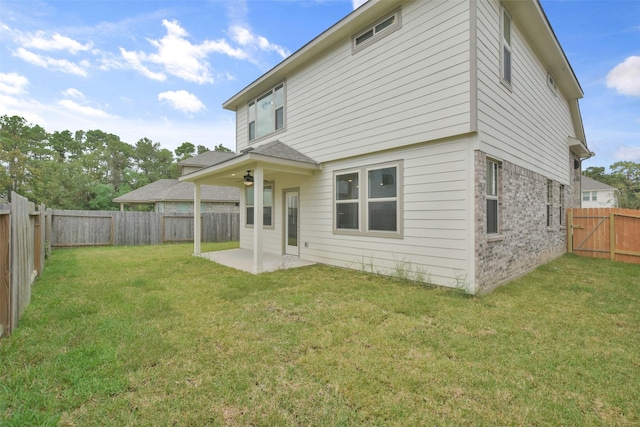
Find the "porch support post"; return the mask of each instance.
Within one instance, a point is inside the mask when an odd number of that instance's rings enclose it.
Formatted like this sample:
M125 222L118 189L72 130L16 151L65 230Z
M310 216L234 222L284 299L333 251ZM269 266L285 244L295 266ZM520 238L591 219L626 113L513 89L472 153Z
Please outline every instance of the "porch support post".
M201 253L201 226L202 228L201 219L201 184L197 182L194 182L194 210L193 208L194 216L194 255L199 256Z
M254 251L253 260L253 266L254 274L258 274L263 272L263 208L264 203L263 196L263 190L264 186L263 182L264 176L264 172L262 166L257 166L254 170L254 243L253 247Z

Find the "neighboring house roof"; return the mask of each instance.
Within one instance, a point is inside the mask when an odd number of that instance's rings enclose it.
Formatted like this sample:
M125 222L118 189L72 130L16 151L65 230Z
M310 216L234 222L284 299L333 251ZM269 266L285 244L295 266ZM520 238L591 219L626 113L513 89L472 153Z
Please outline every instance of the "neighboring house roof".
M116 203L148 204L165 201L180 202L193 202L194 192L194 187L193 183L187 182L180 182L176 179L161 179L112 200ZM203 185L201 188L201 202L238 202L240 198L240 189L232 187Z
M615 191L618 190L614 187L595 180L583 175L581 179L581 189L584 191Z
M178 162L178 166L183 167L207 167L212 165L229 159L235 156L236 154L232 152L209 151L198 155Z

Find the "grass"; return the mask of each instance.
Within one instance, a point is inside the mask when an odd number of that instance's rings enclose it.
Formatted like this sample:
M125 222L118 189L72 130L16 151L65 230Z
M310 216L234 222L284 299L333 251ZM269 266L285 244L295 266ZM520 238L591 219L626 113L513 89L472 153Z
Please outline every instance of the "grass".
M103 248L54 251L33 291L32 302L13 336L0 341L0 425L124 426L297 425L639 425L640 414L640 266L568 256L563 257L483 297L471 297L459 291L422 286L406 281L324 266L314 266L254 276L190 256L190 244L147 247ZM205 250L230 248L229 244L207 244Z

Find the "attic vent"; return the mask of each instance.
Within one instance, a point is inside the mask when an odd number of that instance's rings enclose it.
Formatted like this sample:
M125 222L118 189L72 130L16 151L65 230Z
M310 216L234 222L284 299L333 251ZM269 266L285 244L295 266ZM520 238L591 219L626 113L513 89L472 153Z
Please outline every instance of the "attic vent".
M386 16L372 25L365 28L352 37L352 48L354 53L387 35L393 32L401 27L400 16L401 18L400 10L397 10L391 14Z
M552 75L549 72L547 75L547 84L552 93L557 96L557 87L556 82Z

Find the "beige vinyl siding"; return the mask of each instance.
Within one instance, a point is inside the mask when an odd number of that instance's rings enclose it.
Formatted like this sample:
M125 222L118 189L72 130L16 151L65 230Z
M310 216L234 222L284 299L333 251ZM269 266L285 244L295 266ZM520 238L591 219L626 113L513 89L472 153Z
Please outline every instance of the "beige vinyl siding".
M350 37L345 38L341 44L330 49L325 54L287 78L286 130L265 140L277 139L322 163L327 161L470 132L469 57L469 42L468 3L464 1L432 0L412 2L402 6L402 28L353 54ZM238 150L247 147L246 114L244 107L238 111Z
M433 282L445 286L453 286L460 275L465 275L468 266L469 230L473 223L473 213L468 210L467 168L469 164L469 139L464 139L426 144L356 158L328 163L316 177L301 186L301 258L342 267L371 270L392 274L395 268L403 264L412 270L428 274ZM395 161L403 159L403 201L402 212L404 231L403 239L333 234L333 172Z
M569 152L566 137L574 135L568 103L560 92L557 96L547 87L547 70L538 59L518 29L518 21L512 21L512 92L500 83L500 4L497 0L478 2L478 125L481 137L480 149L490 155L509 161L564 184L570 184Z

